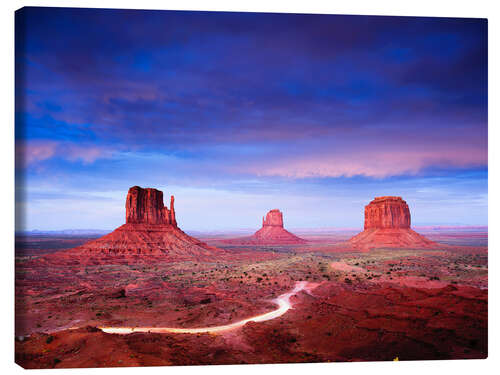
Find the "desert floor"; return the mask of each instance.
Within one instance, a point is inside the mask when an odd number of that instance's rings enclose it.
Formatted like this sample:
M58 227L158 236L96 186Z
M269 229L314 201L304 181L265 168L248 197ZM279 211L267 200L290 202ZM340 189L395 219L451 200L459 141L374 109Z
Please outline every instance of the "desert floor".
M446 244L443 248L431 250L407 249L380 249L368 252L356 252L342 244L343 234L316 234L309 236L314 242L301 246L223 247L227 252L223 258L175 262L143 257L127 257L105 260L92 258L82 259L46 254L85 242L89 238L44 236L17 239L22 246L16 257L16 362L26 368L138 366L253 363L306 362L483 358L487 355L487 298L488 292L487 233L431 231L428 237ZM97 327L163 327L192 328L226 325L277 309L273 299L292 290L298 281L307 281L311 288L290 297L292 308L275 319L259 322L248 322L243 326L214 333L155 333L139 332L123 335L104 332ZM217 245L216 237L208 239L210 244Z

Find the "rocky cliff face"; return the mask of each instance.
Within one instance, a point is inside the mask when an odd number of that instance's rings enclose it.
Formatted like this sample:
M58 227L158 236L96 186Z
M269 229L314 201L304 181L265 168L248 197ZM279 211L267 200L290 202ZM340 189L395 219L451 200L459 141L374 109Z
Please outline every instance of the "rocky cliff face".
M440 245L429 240L411 229L411 217L409 208L406 202L400 197L388 196L374 198L365 208L364 231L358 234L349 240L349 244L355 248L366 250L377 248L433 248Z
M164 206L163 197L163 192L152 188L142 188L138 186L135 186L129 189L126 200L126 224L160 224L177 226L174 207L174 197L171 195L170 209Z
M277 209L273 209L268 212L266 216L263 220L262 226L264 227L269 226L274 226L283 228L283 215L281 211Z
M366 206L365 207L365 214L364 229L376 228L380 229L389 228L410 228L411 220L409 208L406 202L400 197L385 196L383 197L377 197Z

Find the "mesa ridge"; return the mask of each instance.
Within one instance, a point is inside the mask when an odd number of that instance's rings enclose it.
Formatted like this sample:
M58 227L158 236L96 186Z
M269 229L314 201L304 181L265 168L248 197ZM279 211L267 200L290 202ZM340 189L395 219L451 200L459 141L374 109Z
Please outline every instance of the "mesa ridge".
M416 232L411 229L411 216L408 204L401 197L393 196L385 196L381 197L377 197L365 206L364 215L364 231L351 238L348 243L355 248L364 250L368 250L376 248L434 248L439 246L439 245Z

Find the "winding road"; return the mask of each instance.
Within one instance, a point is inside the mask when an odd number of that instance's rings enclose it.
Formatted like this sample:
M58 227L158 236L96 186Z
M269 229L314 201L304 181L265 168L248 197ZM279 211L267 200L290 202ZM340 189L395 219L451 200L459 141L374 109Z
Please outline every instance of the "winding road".
M129 334L137 332L152 333L188 333L192 334L203 333L214 333L226 331L241 327L250 322L261 322L274 319L283 315L292 307L290 300L291 297L304 290L309 291L313 288L311 284L305 281L298 281L293 290L287 293L281 295L272 301L278 305L277 309L270 312L252 317L230 324L210 327L192 328L149 327L97 327L105 333L120 334Z

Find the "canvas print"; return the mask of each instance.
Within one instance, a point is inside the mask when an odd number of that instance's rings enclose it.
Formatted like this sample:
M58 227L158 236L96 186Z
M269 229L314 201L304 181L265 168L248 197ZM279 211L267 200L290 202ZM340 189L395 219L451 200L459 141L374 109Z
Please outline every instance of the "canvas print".
M222 12L56 8L30 7L16 11L16 140L15 361L29 369L89 367L246 364L315 362L480 359L488 357L488 286L487 19Z

